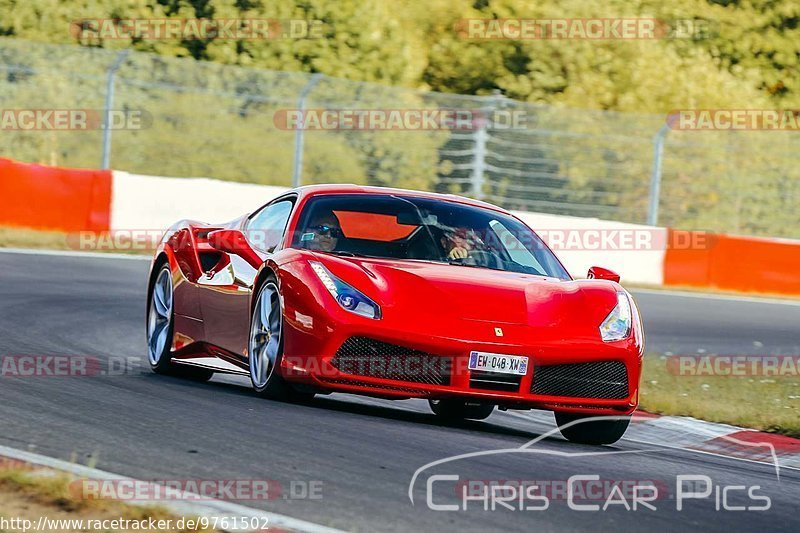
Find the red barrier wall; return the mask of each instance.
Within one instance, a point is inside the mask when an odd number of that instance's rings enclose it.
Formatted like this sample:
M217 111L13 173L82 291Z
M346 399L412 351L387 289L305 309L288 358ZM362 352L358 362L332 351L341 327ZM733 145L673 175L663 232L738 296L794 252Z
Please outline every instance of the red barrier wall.
M693 232L668 230L668 246L663 265L664 285L704 287L735 291L800 295L800 241L709 234L704 232ZM0 225L69 232L85 230L106 231L110 229L112 185L112 171L69 169L22 163L0 157Z
M70 169L23 163L0 158L0 225L59 231L106 230L110 229L110 217L112 180L111 171Z
M683 249L668 249L665 256L664 273L664 285L710 287L726 290L782 294L800 294L800 241L719 235L708 235L706 246ZM677 232L670 229L670 243Z

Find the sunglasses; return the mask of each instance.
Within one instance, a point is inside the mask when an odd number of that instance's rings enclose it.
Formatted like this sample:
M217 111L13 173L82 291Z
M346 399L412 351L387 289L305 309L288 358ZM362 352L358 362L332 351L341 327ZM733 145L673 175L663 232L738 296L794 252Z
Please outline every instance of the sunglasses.
M323 224L310 227L309 229L319 235L328 235L335 238L339 238L342 236L342 232L340 228Z

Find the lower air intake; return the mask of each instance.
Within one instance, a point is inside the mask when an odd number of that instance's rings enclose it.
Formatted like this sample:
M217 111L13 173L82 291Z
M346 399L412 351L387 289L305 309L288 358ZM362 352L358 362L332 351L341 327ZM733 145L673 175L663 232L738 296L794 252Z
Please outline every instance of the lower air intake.
M538 366L534 370L531 393L538 395L601 399L623 399L628 397L628 383L627 370L624 363L617 361L599 362Z
M437 356L420 351L364 337L355 336L347 339L341 346L331 360L331 364L343 373L391 380L436 385L450 385L451 362L449 358Z

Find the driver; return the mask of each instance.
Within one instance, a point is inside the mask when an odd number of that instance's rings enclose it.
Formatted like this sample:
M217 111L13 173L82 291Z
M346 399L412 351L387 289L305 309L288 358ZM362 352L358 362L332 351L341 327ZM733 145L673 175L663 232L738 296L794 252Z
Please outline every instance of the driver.
M301 240L305 242L308 249L317 251L330 252L335 250L338 242L342 235L341 226L339 221L335 214L329 211L315 215L306 228L306 232L302 235Z
M441 239L442 245L446 251L448 259L466 259L474 247L472 239L470 239L470 230L466 228L456 228Z

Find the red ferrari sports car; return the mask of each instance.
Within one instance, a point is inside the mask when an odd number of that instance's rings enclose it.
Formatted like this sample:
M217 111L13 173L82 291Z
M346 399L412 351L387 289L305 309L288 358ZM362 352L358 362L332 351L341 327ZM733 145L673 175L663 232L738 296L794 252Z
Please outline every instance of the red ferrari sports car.
M249 376L255 391L265 397L297 400L335 391L397 399L426 398L435 414L448 419L485 419L495 409L552 409L564 436L573 441L599 444L616 442L622 435L637 404L644 335L636 306L613 272L594 266L587 280L573 280L547 245L519 219L497 206L457 196L353 185L324 185L293 189L248 215L218 226L184 219L169 229L155 252L148 284L147 329L149 360L153 370L206 381L216 372Z

